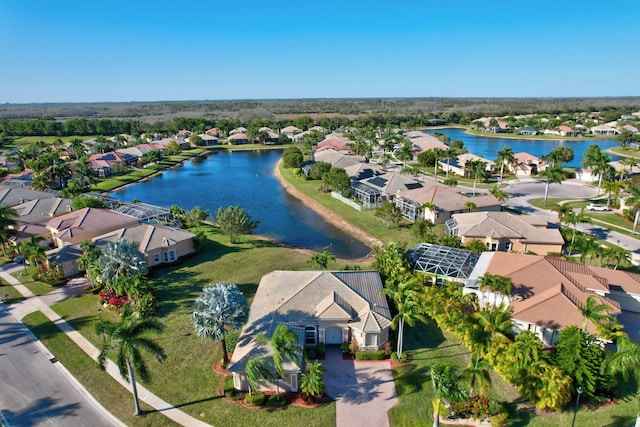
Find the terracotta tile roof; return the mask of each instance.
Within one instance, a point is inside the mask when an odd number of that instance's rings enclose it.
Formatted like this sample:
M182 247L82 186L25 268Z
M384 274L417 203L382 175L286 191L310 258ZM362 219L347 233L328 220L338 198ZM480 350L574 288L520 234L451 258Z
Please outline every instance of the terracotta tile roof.
M64 241L85 234L100 232L102 230L106 232L137 222L136 218L106 209L89 208L85 208L80 210L59 216L48 221L46 227L54 233L56 237Z
M495 238L500 238L519 239L526 242L535 243L564 244L564 240L558 228L546 228L547 223L556 223L553 217L536 215L517 215L507 212L475 212L471 213L459 213L452 216L457 223L460 235L464 237L475 238L483 238L490 235Z
M449 212L466 210L465 203L471 201L479 208L494 206L500 206L501 202L492 195L488 194L475 196L473 197L462 194L462 189L458 187L453 188L440 184L425 184L420 188L401 191L396 195L415 202L420 205L427 203L433 203L438 209Z

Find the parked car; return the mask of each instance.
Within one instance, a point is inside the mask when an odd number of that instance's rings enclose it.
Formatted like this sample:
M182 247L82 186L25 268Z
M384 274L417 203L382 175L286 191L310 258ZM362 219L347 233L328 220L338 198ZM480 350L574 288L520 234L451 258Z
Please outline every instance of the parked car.
M594 211L598 211L605 212L610 210L605 206L598 204L588 204L586 207L587 210Z
M20 255L18 256L17 256L13 259L14 263L20 264L27 263L28 263L24 256Z

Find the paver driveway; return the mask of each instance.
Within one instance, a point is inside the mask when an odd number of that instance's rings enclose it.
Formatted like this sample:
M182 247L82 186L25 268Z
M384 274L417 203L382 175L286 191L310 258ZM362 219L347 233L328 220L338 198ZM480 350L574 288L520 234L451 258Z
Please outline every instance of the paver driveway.
M325 359L323 363L325 367L325 374L324 378L327 394L336 401L336 427L390 427L387 411L397 403L397 397L389 361L363 361L343 360L340 348L327 348Z

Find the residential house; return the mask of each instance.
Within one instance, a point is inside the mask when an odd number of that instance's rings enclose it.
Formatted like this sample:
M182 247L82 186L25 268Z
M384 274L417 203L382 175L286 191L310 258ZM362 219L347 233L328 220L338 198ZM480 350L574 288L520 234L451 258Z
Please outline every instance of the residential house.
M558 127L558 129L560 136L573 137L578 137L582 136L581 132L572 128L566 125L562 125Z
M205 131L205 134L208 135L218 138L220 138L222 135L221 131L217 128L213 127L215 128L211 128Z
M537 175L538 173L546 168L546 163L539 158L531 154L524 152L520 152L513 154L516 160L516 164L512 166L508 165L512 172L519 176L523 176Z
M302 131L301 130L295 126L291 125L281 129L279 133L290 139L292 139L294 135L298 134Z
M324 162L329 163L333 167L346 169L347 167L362 163L366 160L361 156L346 153L332 149L324 149L326 150L317 151L317 150L312 153L312 158L314 162Z
M436 149L444 150L448 150L449 147L441 141L436 137L430 134L420 131L412 131L406 133L405 136L411 143L413 152L417 155L425 151L432 151Z
M91 239L96 246L100 248L109 242L113 242L121 238L138 244L138 248L145 258L148 267L152 267L175 262L181 258L195 252L194 235L187 231L161 225L143 223L117 229L95 237ZM77 263L83 252L80 247L80 243L66 245L48 253L49 260L59 265L65 278L75 276L80 273Z
M637 127L628 124L622 126L622 129L632 133L632 134L636 134L640 132Z
M215 146L219 145L219 138L216 136L208 134L204 133L206 134L201 134L199 135L202 140L203 140L205 146Z
M612 299L610 283L623 283L629 287L627 280L635 280L630 276L624 277L612 270L595 268L553 257L502 252L483 252L474 268L463 293L476 295L481 304L510 304L512 308L512 318L514 325L514 333L524 330L532 331L539 337L545 346L555 345L560 330L569 326L582 327L584 319L577 307L584 307L589 296L593 295L602 303L612 308L609 314L615 316L621 313L621 304ZM513 284L512 294L506 299L490 291L479 288L480 278L487 273L510 278ZM595 327L587 321L587 332L595 335Z
M484 211L454 214L445 224L446 231L448 235L459 237L464 246L473 240L478 240L486 244L487 248L492 251L501 251L530 252L542 255L550 253L560 253L564 244L564 240L560 232L560 228L555 217L536 215L515 215L509 212Z
M411 177L406 175L394 172L388 172L383 174L364 179L358 182L378 191L383 199L388 200L392 200L399 194L404 191L418 189L423 187L423 184Z
M479 161L483 162L486 172L489 174L493 173L495 169L495 162L470 153L465 153L448 160L438 160L439 167L446 172L447 170L452 173L460 176L469 177L470 171L466 166L469 161Z
M262 277L254 298L248 320L241 333L230 363L227 369L233 374L234 387L238 390L249 390L244 365L254 357L265 357L269 359L273 352L267 347L258 345L255 338L260 333L270 336L278 325L285 324L299 335L301 347L314 348L321 343L327 345L340 345L345 342L356 342L360 349L381 349L388 340L389 328L391 324L391 314L382 291L382 281L377 271L275 271ZM303 369L303 360L301 352L296 364L285 361L283 365L284 376L279 384L281 389L296 392L299 387L299 377ZM263 380L260 384L261 390L275 390L274 385Z
M71 199L56 197L48 193L48 197L39 199L34 199L15 206L14 207L18 215L16 219L17 224L23 225L26 224L32 224L45 222L53 217L70 212L72 209L71 205L72 201Z
M250 143L250 139L248 137L245 133L233 133L235 134L231 134L228 138L229 143L233 145L248 144Z
M264 138L263 143L269 145L275 144L279 144L279 134L275 132L270 128L266 127L262 127L260 128L259 128L258 132L264 134Z
M247 129L246 128L241 126L241 127L236 128L229 131L229 136L234 135L240 133L246 133L247 131Z
M183 129L178 132L175 137L176 141L181 142L188 142L189 138L193 135L193 132L186 130Z
M329 135L323 140L318 143L317 146L316 152L319 152L327 150L334 150L344 154L354 155L355 153L348 145L349 141L345 139L339 134L333 134Z
M403 190L396 194L395 203L400 209L404 217L410 220L426 220L438 224L449 220L453 214L466 212L470 211L468 203L472 203L478 211L501 211L501 202L491 194L481 194L473 197L463 193L467 191L459 187L450 187L437 183L433 184L426 184L419 188ZM435 208L424 208L425 204L431 205Z
M616 124L612 125L611 123L606 123L608 124L604 124L592 127L590 129L593 134L600 135L617 135L620 133L616 127Z
M51 219L47 223L46 227L50 232L52 239L58 247L70 244L79 243L83 241L94 237L120 228L134 225L138 223L137 218L106 209L90 208L86 208L61 215Z
M520 127L519 134L524 135L533 136L538 134L539 132L539 130L532 126L528 125L521 128Z
M0 205L7 206L16 206L34 200L50 198L59 194L57 191L41 191L33 190L29 188L13 186L4 184L0 184Z

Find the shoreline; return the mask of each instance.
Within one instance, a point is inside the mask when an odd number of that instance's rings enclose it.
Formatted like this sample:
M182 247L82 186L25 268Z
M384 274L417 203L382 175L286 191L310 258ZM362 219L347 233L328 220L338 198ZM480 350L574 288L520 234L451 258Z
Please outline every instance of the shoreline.
M370 235L358 227L350 223L334 212L324 206L317 201L301 192L285 179L280 172L280 166L283 159L279 159L274 168L274 176L281 184L287 193L296 198L319 215L326 221L346 232L352 234L355 238L363 243L370 248L383 245L382 241ZM368 255L360 259L364 260L371 257L372 251Z
M563 137L555 135L553 137L543 138L530 137L526 135L511 135L483 133L479 132L478 133L470 132L468 127L451 125L449 126L437 126L428 128L428 130L437 129L464 129L466 134L478 137L483 137L501 139L516 139L536 141L559 141L563 142L580 141L594 141L612 139L612 138L576 137Z

